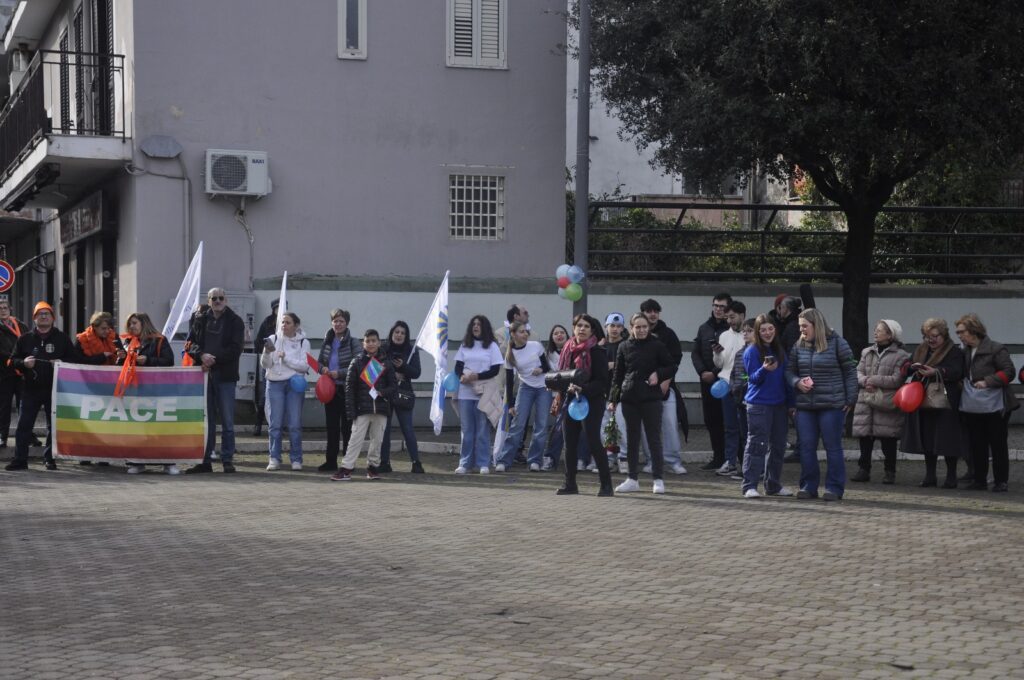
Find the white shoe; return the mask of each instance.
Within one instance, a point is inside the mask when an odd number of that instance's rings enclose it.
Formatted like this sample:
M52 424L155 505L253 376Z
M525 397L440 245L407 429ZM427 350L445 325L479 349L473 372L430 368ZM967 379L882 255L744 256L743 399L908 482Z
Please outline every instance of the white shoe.
M620 474L628 474L628 461L618 461L618 470Z
M292 461L291 466L292 471L301 471L302 469L302 463L300 462L293 462Z
M656 479L658 480L654 480L653 485L652 492L655 494L664 494L665 490L664 481L660 479Z
M217 451L213 451L210 456L211 460L220 460L221 457L219 452Z
M495 472L500 473L504 473L506 470L506 466L502 463L498 463L495 467Z
M640 486L638 481L630 478L628 478L614 489L616 493L625 493L636 492L640 490Z
M680 463L676 463L671 466L671 470L674 474L681 475L687 475L687 469Z
M175 464L166 466L166 474L174 476L181 474L181 469Z
M537 472L541 469L539 464L535 463L531 463L529 466L529 470L532 472Z
M783 486L778 491L771 493L766 494L772 496L786 497L790 497L794 496L793 491Z
M141 474L144 470L144 465L129 465L127 469L127 474Z
M463 467L464 466L460 466L455 469L455 474L459 475L463 475L467 474L467 468Z
M271 460L266 467L266 471L276 471L280 469L280 465L277 461Z
M736 465L729 462L724 462L721 467L716 470L716 475L728 477L737 473L737 469Z
M595 473L598 472L598 468L594 462L591 462L590 464L586 466L587 470Z
M554 466L553 461L550 457L544 457L543 462L541 469L543 471L548 471L552 470Z
M642 469L642 472L646 474L651 474L652 472L652 466L649 462L648 464L644 465Z
M582 461L578 459L577 466L577 471L582 471L586 469L586 467Z
M744 493L744 497L748 499L753 499L760 498L759 492L755 489L751 488Z
M479 470L479 474L483 475L487 475L490 472L489 468L485 466L486 467L481 467Z

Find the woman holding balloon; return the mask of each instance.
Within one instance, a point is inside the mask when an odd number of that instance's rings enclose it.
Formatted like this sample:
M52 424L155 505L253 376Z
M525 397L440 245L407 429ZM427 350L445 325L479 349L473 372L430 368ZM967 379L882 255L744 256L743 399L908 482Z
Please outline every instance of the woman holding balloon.
M266 471L274 471L280 468L282 448L282 427L286 423L289 429L291 470L297 471L302 469L302 428L301 415L306 384L305 375L308 369L307 356L311 346L300 326L300 319L296 314L289 312L284 314L278 334L265 340L260 365L266 370L267 390L265 409L269 430L269 460Z

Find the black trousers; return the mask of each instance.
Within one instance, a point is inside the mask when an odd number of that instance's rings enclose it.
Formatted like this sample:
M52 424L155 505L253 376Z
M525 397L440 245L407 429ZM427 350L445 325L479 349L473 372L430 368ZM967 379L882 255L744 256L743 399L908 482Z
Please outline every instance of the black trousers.
M43 409L47 424L47 437L43 455L44 461L52 461L52 425L50 416L51 412L52 396L51 391L39 392L24 390L22 397L20 414L16 434L16 444L14 461L24 463L28 460L28 450L33 438L33 430L36 418L40 410Z
M641 431L646 433L648 446L650 451L653 479L663 479L663 450L661 437L663 406L663 401L628 402L624 401L621 403L623 416L626 421L628 473L629 479L638 480L639 466L639 451L641 440Z
M326 448L326 462L330 465L337 465L339 451L347 451L352 431L352 422L347 418L345 396L343 386L338 386L334 398L324 405L327 437Z
M565 481L567 486L575 485L576 481L579 441L582 434L585 438L590 455L598 468L600 480L602 485L611 483L611 477L607 454L603 455L603 447L601 439L601 423L605 407L605 400L589 400L589 409L587 417L582 421L577 421L569 417L566 412L563 423L563 433L565 441Z
M17 394L19 383L21 379L16 375L0 379L0 441L6 443L8 439L12 415L12 405Z
M876 438L880 443L884 457L884 470L887 472L895 472L898 443L898 439L894 437L876 437L867 436L859 438L860 450L859 467L867 471L871 470L872 454Z
M993 479L994 483L1007 483L1009 474L1008 439L1008 415L997 412L988 414L961 413L968 432L971 456L974 464L975 483L987 483L989 464L989 453L991 452Z
M254 391L255 413L255 423L258 428L266 422L265 417L266 385L266 381L265 370L258 366L255 380ZM259 364L259 355L257 355L257 364Z
M710 389L711 385L700 382L703 419L708 430L713 453L712 463L720 467L725 461L725 437L724 418L722 410L722 402L711 395Z

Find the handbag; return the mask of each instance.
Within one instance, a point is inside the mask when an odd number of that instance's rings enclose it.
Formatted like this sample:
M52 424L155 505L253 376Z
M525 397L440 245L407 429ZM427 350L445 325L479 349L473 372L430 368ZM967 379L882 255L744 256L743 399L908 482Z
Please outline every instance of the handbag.
M999 388L976 388L970 378L964 378L963 391L960 404L960 411L975 414L1001 413L1004 407L1003 398L1003 390Z
M879 388L872 392L865 390L860 391L862 397L861 401L868 406L873 409L885 411L895 411L897 408L893 401L895 394L895 390L884 390Z
M925 387L925 396L920 407L923 409L930 409L935 410L952 408L947 393L942 375L939 371L936 371L937 380L927 380Z
M415 404L415 394L410 380L403 380L399 382L397 391L392 400L392 406L397 409L404 410L411 410Z

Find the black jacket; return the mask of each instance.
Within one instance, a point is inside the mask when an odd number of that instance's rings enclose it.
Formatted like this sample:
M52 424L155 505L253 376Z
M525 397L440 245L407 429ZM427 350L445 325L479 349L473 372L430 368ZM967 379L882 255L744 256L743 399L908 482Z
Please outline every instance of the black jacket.
M8 363L14 350L18 338L28 332L28 327L23 323L12 317L9 318L16 324L20 332L17 334L4 323L0 321L0 379L18 378L13 368L8 365Z
M651 401L661 401L663 396L660 386L661 382L672 377L677 369L666 347L659 339L649 337L642 340L632 338L619 344L616 355L615 366L611 381L612 385L609 400L616 403L621 401L633 403ZM651 373L656 373L659 384L652 386L647 383Z
M55 327L44 337L34 329L22 335L17 341L11 360L10 365L21 372L24 378L26 389L41 393L48 392L52 389L54 369L52 361L62 361L72 363L81 363L81 358L68 335ZM33 356L38 360L32 369L25 367L24 359L29 356Z
M277 314L272 313L265 318L260 325L253 339L254 353L259 354L263 353L264 342L266 338L275 334Z
M390 416L391 411L389 402L397 391L395 372L390 362L379 350L376 357L384 369L374 386L378 393L377 399L371 398L370 388L359 376L372 358L363 350L351 362L346 375L345 392L345 406L348 419L353 422L359 415L374 414Z
M142 356L146 357L146 364L140 364L140 367L171 367L175 365L174 354L169 342L161 335L157 337L147 338L140 341L140 345L138 349L138 356ZM126 349L131 340L121 339ZM123 359L119 359L116 364L121 365L124 363Z
M210 372L210 379L219 382L237 382L239 378L239 359L244 347L244 321L227 306L219 319L215 319L212 312L198 313L193 316L190 326L189 338L192 343L189 353L197 367L202 365L202 354L211 353L216 360ZM220 347L211 352L209 348L211 344L209 337L211 330L217 327L221 335Z
M601 406L606 400L609 382L609 375L607 354L602 346L596 345L591 349L591 369L589 374L584 375L581 383L583 396L587 398L590 409Z
M338 363L339 377L335 382L344 385L348 368L353 358L357 356L362 350L361 342L352 335L351 331L347 330L345 336L339 341L339 359ZM323 374L329 370L329 364L333 343L336 333L332 327L326 334L318 356L318 373Z
M788 355L800 337L799 324L798 320L799 311L793 311L784 319L780 318L775 310L768 312L768 317L776 328L776 332L785 351Z
M395 369L397 373L402 373L407 381L415 380L419 378L422 370L419 355L419 350L415 346L408 342L399 347L393 346L389 341L385 341L379 353L387 358L390 366L394 367L392 360L400 357L403 363L400 368Z
M717 343L720 335L730 327L726 319L717 320L712 316L699 327L691 355L691 360L699 379L704 372L711 372L717 375L719 370L714 363L713 345Z

